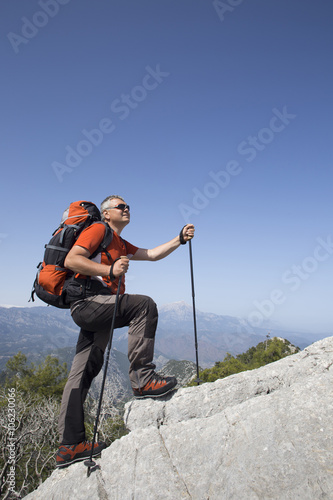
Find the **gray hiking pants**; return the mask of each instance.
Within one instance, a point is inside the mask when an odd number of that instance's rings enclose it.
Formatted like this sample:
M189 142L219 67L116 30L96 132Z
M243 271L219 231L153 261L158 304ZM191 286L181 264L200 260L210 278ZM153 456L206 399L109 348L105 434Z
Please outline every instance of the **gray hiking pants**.
M75 444L85 440L84 418L83 405L92 381L99 373L103 365L104 352L108 343L116 295L96 295L79 301L74 302L71 306L71 312L73 320L81 328L70 373L63 393L59 421L60 444ZM147 383L152 376L155 366L152 362L154 354L154 343L158 317L156 304L149 296L122 294L119 298L115 323L115 328L129 327L128 334L128 358L130 363L129 374L130 381L133 389L139 389Z

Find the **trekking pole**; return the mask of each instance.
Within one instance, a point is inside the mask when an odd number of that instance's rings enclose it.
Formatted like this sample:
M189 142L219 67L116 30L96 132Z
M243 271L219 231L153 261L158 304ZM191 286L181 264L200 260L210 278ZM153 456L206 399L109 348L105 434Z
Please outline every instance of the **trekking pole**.
M197 330L196 320L195 299L194 283L193 266L192 249L191 240L189 240L189 245L190 267L191 275L192 297L193 311L194 329L195 343L196 363L197 379L195 380L199 386L201 381L199 377L199 370L198 351Z
M87 477L90 477L91 468L97 464L92 460L95 441L96 441L96 437L98 424L102 402L105 383L109 360L112 342L115 322L116 315L119 297L120 290L122 279L122 274L119 279L114 308L111 326L110 331L110 335L108 343L107 354L105 364L103 377L100 395L99 401L98 408L95 421L93 438L91 452L90 456L88 460L84 461L84 463L88 468L87 473Z

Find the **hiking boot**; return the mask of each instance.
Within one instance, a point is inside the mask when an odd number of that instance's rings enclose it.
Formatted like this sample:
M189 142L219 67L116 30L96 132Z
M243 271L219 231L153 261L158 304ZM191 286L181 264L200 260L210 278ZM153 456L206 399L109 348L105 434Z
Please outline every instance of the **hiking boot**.
M159 375L155 373L150 381L141 389L133 389L134 395L136 398L155 397L160 397L168 393L174 389L177 384L177 379L174 377L164 377Z
M75 462L81 461L85 459L90 458L91 454L92 444L93 443L85 441L80 443L72 445L62 445L60 446L56 455L56 467L60 468L65 467ZM103 441L94 443L93 457L101 453L101 451L107 446Z

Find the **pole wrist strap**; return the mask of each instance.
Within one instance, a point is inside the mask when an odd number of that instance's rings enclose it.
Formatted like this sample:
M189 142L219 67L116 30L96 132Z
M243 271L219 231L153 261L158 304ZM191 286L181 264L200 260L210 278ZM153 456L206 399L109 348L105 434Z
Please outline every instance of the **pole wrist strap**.
M180 243L181 245L185 245L187 242L184 238L183 234L183 230L186 226L185 224L181 230L179 234Z
M111 266L109 276L111 281L114 281L116 278L113 273L113 271L114 265L116 261L120 260L120 258L116 258L118 259L115 259Z

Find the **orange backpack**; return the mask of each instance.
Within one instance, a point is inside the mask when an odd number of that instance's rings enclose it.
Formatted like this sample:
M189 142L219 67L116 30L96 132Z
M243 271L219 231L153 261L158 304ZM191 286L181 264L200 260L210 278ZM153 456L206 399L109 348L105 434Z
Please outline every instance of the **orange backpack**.
M78 201L71 203L64 213L59 227L53 232L52 237L49 242L45 247L43 262L39 263L37 267L38 271L34 282L30 300L34 301L34 293L47 304L66 309L70 307L69 303L66 299L66 287L75 274L64 266L64 262L67 255L82 231L93 223L99 223L105 225L106 229L104 238L100 246L91 257L93 257L99 252L103 251L110 257L106 249L112 240L113 234L112 230L109 226L101 220L100 212L95 204L85 201Z

